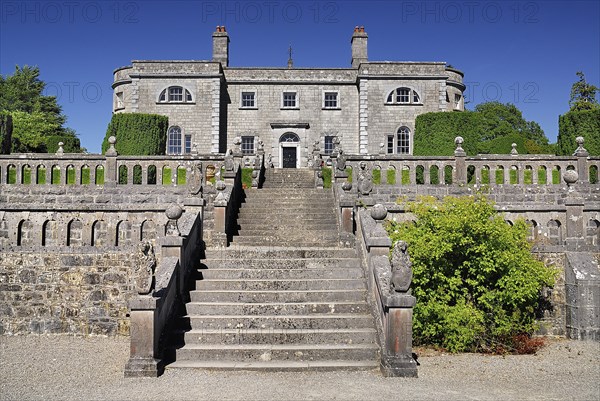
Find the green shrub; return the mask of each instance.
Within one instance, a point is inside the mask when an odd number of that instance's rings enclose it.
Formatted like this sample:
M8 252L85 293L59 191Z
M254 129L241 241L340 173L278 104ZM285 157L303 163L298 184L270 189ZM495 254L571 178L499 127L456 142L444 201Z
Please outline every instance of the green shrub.
M555 169L552 170L552 184L557 185L561 183L560 172L560 171L555 168Z
M75 176L75 169L72 167L71 167L67 169L67 185L73 185L76 183Z
M51 175L51 181L52 185L60 185L61 183L61 172L60 168L56 167L58 168L52 168Z
M169 167L164 167L163 170L162 181L162 185L171 185L171 168Z
M555 272L533 257L527 240L528 228L524 221L518 221L512 226L506 223L501 215L495 211L493 204L481 196L456 198L448 197L442 202L427 197L408 204L408 208L418 219L412 223L401 223L389 222L386 227L394 243L401 239L409 243L409 252L413 265L413 278L412 291L417 300L414 310L414 340L416 345L429 344L442 347L452 352L489 350L499 343L510 346L513 336L524 333L531 333L536 329L535 312L538 306L542 287L552 285Z
M490 170L486 168L481 170L481 183L484 184L489 184L490 182Z
M331 188L332 184L332 168L328 167L324 167L322 168L323 182L324 188Z
M102 146L103 155L109 147L108 140L109 136L115 136L117 140L116 145L117 152L121 155L165 155L166 137L168 126L168 118L164 116L150 114L134 113L119 113L113 115L108 127Z
M402 169L401 174L401 184L404 185L410 185L410 170L408 169Z
M482 117L479 113L468 111L459 113L437 112L425 113L417 116L415 124L414 147L414 155L419 155L450 156L454 155L455 147L454 139L458 136L463 137L464 141L463 147L469 156L478 154L478 145L483 127L483 121Z
M104 180L105 176L104 173L104 169L96 169L95 174L95 181L96 185L104 185Z
M242 184L246 186L246 188L252 188L252 172L255 171L251 168L242 168Z
M10 166L9 168L8 166L7 184L16 184L16 173L17 171L15 167L14 166Z
M37 174L37 183L38 185L42 185L46 184L46 169L44 168L39 168Z
M600 155L600 108L590 110L570 111L563 115L559 116L559 131L557 139L557 155L572 155L577 148L576 137L580 136L584 137L585 141L584 146L590 154L595 156Z
M54 135L44 138L46 146L46 153L56 153L59 147L59 142L63 142L63 151L66 153L81 153L80 139L74 136L70 135Z
M81 171L81 184L84 185L89 185L90 183L91 172L89 167L83 167Z
M539 168L537 173L538 175L538 183L544 183L545 185L547 178L547 173L546 169L542 168Z
M387 170L387 184L392 185L394 185L396 182L396 170L391 168Z
M6 112L2 112L0 115L0 154L11 154L13 125L12 116Z
M372 175L373 183L373 184L377 185L381 184L381 170L379 169L373 169Z
M186 185L186 169L183 167L178 167L177 172L177 184L178 186L182 185Z

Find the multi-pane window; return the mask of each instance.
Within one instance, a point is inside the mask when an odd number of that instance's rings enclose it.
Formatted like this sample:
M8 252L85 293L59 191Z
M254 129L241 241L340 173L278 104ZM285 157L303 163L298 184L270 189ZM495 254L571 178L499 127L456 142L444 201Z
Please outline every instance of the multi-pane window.
M168 101L171 102L182 102L183 100L183 88L181 87L170 87L168 91Z
M329 154L333 153L334 147L334 136L325 136L324 143L324 152L325 154Z
M396 134L391 134L387 136L387 154L410 154L410 129L404 126L399 128Z
M194 102L190 91L179 86L172 86L160 92L158 103L187 103Z
M242 136L241 149L242 154L254 154L254 136Z
M386 102L388 104L421 104L420 96L415 90L408 88L397 88L389 93Z
M338 108L338 93L336 92L325 92L324 95L324 108Z
M192 142L191 135L185 135L184 149L184 153L189 154L191 153L192 149Z
M175 155L182 153L182 132L181 128L177 126L169 127L168 134L167 153Z
M284 108L296 108L297 106L297 93L295 92L283 92L283 99L282 104Z
M410 130L406 127L400 127L397 133L397 152L395 153L402 154L410 154Z
M256 103L255 92L242 92L241 97L241 107L244 108L252 108L256 107Z

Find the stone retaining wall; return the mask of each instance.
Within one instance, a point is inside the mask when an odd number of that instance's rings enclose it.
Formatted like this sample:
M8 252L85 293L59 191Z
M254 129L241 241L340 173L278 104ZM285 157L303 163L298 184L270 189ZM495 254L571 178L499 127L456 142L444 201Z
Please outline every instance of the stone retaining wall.
M0 334L58 333L116 335L129 335L129 319L127 301L134 292L132 278L135 250L131 249L111 250L106 248L101 250L90 247L77 248L77 252L67 247L59 247L40 253L0 252Z

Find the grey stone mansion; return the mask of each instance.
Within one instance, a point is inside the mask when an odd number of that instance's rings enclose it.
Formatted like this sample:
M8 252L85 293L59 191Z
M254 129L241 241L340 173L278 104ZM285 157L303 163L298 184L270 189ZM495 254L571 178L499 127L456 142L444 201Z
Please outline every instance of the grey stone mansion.
M252 155L260 148L269 156L274 167L307 167L314 146L326 153L332 152L337 143L348 154L412 154L416 116L425 112L464 110L463 73L441 62L369 61L367 55L367 34L364 27L355 27L351 39L351 66L347 68L295 68L290 56L287 67L250 68L246 67L229 67L229 35L224 27L218 26L212 36L213 48L212 60L204 61L155 60L133 61L131 66L118 68L114 73L114 112L141 112L168 116L170 125L167 136L166 153L173 155L193 153L225 153L227 149L236 148L243 154Z

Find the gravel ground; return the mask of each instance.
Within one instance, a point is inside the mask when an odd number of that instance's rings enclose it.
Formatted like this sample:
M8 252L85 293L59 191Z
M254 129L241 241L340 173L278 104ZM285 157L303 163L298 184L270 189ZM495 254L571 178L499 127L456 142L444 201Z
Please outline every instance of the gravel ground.
M364 372L290 373L228 372L167 369L163 377L152 379L123 379L123 369L128 357L128 338L84 338L65 336L0 336L0 400L229 400L312 400L332 399L343 400L408 399L449 400L600 400L600 343L553 340L536 355L510 356L495 356L468 354L452 355L429 353L420 357L419 379L383 378L378 371Z

